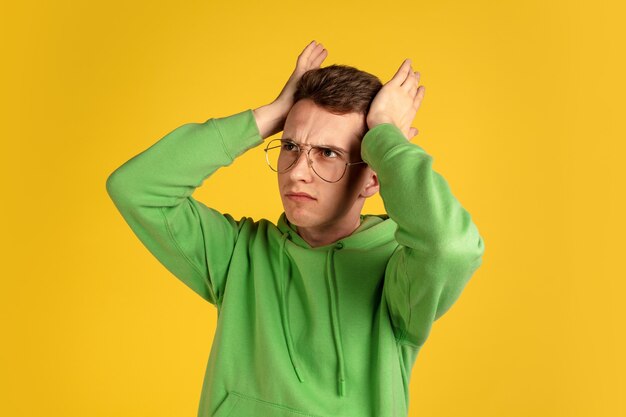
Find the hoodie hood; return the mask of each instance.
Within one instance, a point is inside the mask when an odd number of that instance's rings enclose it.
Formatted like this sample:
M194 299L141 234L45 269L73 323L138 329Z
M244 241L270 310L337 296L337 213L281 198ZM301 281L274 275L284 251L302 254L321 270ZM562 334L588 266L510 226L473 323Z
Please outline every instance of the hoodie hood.
M286 289L291 277L291 261L286 247L288 241L297 246L315 251L326 252L325 275L325 281L328 288L332 331L337 359L337 395L345 396L346 385L344 352L339 327L340 322L334 259L335 252L339 250L360 249L367 249L383 245L394 239L394 233L397 227L396 223L385 214L377 215L361 215L361 224L352 234L327 245L313 248L298 234L296 226L290 223L283 212L279 218L277 226L282 235L280 245L280 267L281 275L279 288L280 292L279 296L280 312L284 335L293 369L300 382L305 382L299 367L298 356L294 349L290 326L288 303L286 299Z

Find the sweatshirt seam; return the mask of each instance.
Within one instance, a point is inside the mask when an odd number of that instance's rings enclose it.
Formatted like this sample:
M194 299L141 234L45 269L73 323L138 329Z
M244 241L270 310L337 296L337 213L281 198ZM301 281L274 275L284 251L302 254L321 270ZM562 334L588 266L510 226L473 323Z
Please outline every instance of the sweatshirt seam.
M396 341L398 344L403 345L409 346L415 348L419 348L422 346L409 341L405 339L397 338ZM403 334L404 336L404 331Z
M224 142L224 137L219 127L219 126L218 122L217 124L214 119L210 119L212 123L216 129L220 137L220 141L222 145L222 147L224 151L229 158L231 162L235 159L234 158L227 147L225 141Z
M407 328L405 332L402 336L404 337L408 335L408 331L411 327L412 312L411 305L411 281L408 276L407 272L406 257L406 249L402 249L403 270L403 274L408 286L408 290L406 296L406 300L408 312Z
M175 247L182 256L189 266L197 273L200 278L204 281L203 275L200 271L191 261L179 245L173 234L166 216L163 210L163 207L160 207L159 210L163 218L164 222L168 235ZM207 286L211 295L215 301L216 305L220 303L216 296L212 287L210 281Z
M412 311L410 303L411 297L410 298L411 290L411 282L408 277L406 265L406 259L404 251L402 251L402 260L403 268L402 268L405 281L407 282L408 287L406 303L407 303L408 315L407 324L407 328L410 328L410 325L412 317ZM409 336L409 330L400 327L400 334L395 338L397 343L405 345L409 345L415 347L419 347L419 345L413 343L407 340L407 336Z
M297 414L309 417L319 417L318 415L309 413L304 411L297 410L287 406L270 401L264 400L240 393L236 391L230 391L230 394L237 396L245 400L257 402L278 408L282 410L288 411L290 413Z

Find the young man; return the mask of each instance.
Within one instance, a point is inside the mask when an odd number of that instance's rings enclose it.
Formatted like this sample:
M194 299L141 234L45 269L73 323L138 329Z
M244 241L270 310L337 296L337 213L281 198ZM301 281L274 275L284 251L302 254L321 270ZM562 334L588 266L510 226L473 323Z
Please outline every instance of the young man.
M159 261L184 283L217 308L218 323L202 389L199 417L299 416L368 417L407 416L411 369L433 323L451 307L482 260L485 245L470 215L453 196L444 178L432 169L433 158L410 140L417 132L411 125L425 92L407 59L384 87L375 76L345 65L320 68L327 51L314 41L298 56L296 69L276 100L268 105L221 118L182 125L118 168L107 180L107 191L134 233ZM235 218L205 206L190 195L217 169L231 164L235 158L282 130L283 136L266 144L267 162L277 173L280 195L285 210L275 224L265 219ZM361 215L363 202L379 190L388 215Z

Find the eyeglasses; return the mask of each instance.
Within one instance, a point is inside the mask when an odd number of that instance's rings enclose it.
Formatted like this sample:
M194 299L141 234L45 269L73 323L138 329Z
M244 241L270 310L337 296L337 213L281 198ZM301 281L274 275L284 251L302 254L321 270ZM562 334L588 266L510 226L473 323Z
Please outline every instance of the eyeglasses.
M307 152L307 163L320 178L325 181L331 183L335 183L342 179L349 166L367 163L363 161L349 162L344 152L329 147L317 146L312 146ZM265 149L267 163L272 170L279 173L285 172L291 169L298 161L302 153L302 149L300 145L289 139L282 138L271 140L267 145Z

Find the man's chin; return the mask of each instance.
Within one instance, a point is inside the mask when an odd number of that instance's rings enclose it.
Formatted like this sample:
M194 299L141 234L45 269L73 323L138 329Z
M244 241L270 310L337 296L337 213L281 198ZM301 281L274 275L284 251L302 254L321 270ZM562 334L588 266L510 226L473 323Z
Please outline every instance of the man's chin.
M298 227L309 227L313 223L313 219L309 218L311 217L305 213L299 213L285 210L285 215L290 224L294 225Z

